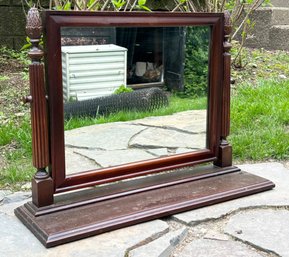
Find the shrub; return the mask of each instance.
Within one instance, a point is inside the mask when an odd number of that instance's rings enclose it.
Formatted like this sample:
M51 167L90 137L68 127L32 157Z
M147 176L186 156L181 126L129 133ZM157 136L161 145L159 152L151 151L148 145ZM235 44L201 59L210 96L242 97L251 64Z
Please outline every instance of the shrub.
M134 90L131 88L129 88L124 85L122 85L114 91L114 94L119 94L124 93L131 92Z
M196 97L199 96L204 96L207 94L208 84L208 69L209 51L210 29L207 27L187 27L187 38L185 54L185 63L184 76L185 74L184 85L185 89L184 90L183 95Z

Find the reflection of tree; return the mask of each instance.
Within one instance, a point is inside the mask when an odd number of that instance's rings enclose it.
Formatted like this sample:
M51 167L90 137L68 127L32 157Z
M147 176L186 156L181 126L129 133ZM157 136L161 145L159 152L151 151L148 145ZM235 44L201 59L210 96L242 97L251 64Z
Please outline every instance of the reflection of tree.
M185 89L184 94L188 96L205 96L207 92L208 84L208 71L209 49L209 45L210 31L208 27L188 27L187 30L186 40L185 61Z

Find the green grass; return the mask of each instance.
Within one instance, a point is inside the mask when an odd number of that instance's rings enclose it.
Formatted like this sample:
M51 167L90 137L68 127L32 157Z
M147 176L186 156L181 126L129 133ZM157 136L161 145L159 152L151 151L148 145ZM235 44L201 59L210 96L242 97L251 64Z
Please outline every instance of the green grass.
M18 147L16 148L22 149L27 155L31 155L31 128L30 124L29 117L25 117L25 118L21 123L16 125L12 122L10 122L6 124L1 124L0 131L0 147L3 146L13 143Z
M244 48L243 57L243 67L236 67L232 69L232 78L236 80L233 93L231 112L231 134L228 139L233 146L233 156L235 160L240 162L247 161L285 160L289 158L289 81L276 81L280 76L289 78L289 54L283 51L267 51L263 49L254 49ZM0 96L2 100L0 108L0 187L9 187L13 189L18 189L20 184L31 180L35 170L32 165L31 135L29 107L20 105L18 99L28 94L28 83L25 83L28 77L27 67L30 62L27 53L14 51L0 46ZM206 105L206 98L195 99L181 98L172 96L169 107L160 109L152 113L122 112L105 117L76 119L72 119L66 122L65 129L69 129L96 124L118 121L125 121L144 118L153 115L167 115L177 112L193 109L204 109ZM232 52L233 58L237 51L233 48Z
M289 159L289 80L286 81L263 81L259 83L254 87L250 84L245 84L237 88L233 93L231 109L231 133L229 140L233 147L233 155L235 160L240 161L262 161L271 159L280 160ZM0 148L7 148L4 152L4 157L7 164L0 172L0 187L7 187L7 185L15 189L19 184L30 180L35 171L31 163L31 133L29 116L27 115L16 127L14 119L13 121L0 125ZM206 98L189 99L172 96L168 107L158 109L151 113L145 112L120 112L106 117L74 119L69 120L66 124L66 129L69 129L96 124L118 121L125 121L143 118L149 116L155 116L168 115L177 112L194 109L204 109L206 106Z
M8 76L4 76L0 75L0 81L4 81L9 79L9 77Z
M65 130L69 130L85 126L96 124L100 124L112 122L123 121L121 122L127 121L144 118L151 116L161 116L168 115L179 112L189 110L195 110L206 109L207 103L207 97L193 98L182 98L175 96L171 96L169 99L169 106L158 109L151 112L143 112L131 111L127 112L123 111L116 113L111 114L107 116L103 116L95 118L73 118L69 120L65 123Z
M240 161L262 161L271 159L280 160L289 159L289 81L275 81L263 81L254 86L251 84L244 84L233 91L231 114L231 133L229 140L233 147L233 155L235 160ZM19 184L29 181L33 175L35 171L31 163L31 138L30 119L27 114L23 119L16 127L13 120L0 126L0 148L8 148L5 152L5 158L7 165L0 170L0 187L7 187L7 184L14 189L19 188ZM145 112L120 112L106 117L75 119L69 120L66 124L65 129L72 129L78 127L116 121L125 121L143 118L149 116L155 116L168 115L177 112L194 109L204 109L206 106L206 98L191 99L172 96L168 107L159 109L151 113Z
M35 174L35 170L31 163L31 158L26 158L22 157L22 158L17 160L12 163L10 163L8 167L2 170L0 174L0 186L4 187L8 187L14 190L16 190L20 189L22 183L30 181L34 174Z
M239 87L232 98L231 113L231 135L229 139L233 146L233 154L235 159L242 161L248 160L257 161L273 159L280 160L289 158L289 80L285 81L262 81L255 87L249 84L244 85Z
M5 166L2 162L2 167L0 167L0 187L9 187L16 190L19 189L19 183L22 183L26 181L30 181L32 177L35 172L35 170L32 166L31 160L32 156L31 143L31 131L29 117L25 117L23 121L20 124L16 125L12 122L5 124L1 124L0 131L0 148L4 149Z

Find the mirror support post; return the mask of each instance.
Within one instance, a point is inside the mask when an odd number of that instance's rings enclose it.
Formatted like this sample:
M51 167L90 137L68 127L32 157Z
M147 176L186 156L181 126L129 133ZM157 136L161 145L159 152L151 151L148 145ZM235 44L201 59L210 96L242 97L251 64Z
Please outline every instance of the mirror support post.
M230 35L232 31L232 25L230 13L229 11L225 11L224 16L225 21L224 28L224 41L223 45L224 51L223 55L224 65L223 83L222 98L222 115L221 134L218 159L215 163L217 166L224 167L232 166L232 148L226 139L229 134L230 130L230 85L231 63L231 56L230 51L232 46L229 40L230 39Z
M31 8L28 13L27 20L26 32L31 41L32 47L28 55L31 58L32 62L29 67L30 89L30 96L25 98L26 102L30 102L31 106L32 145L33 165L37 170L32 181L32 202L38 207L50 205L53 203L53 181L46 169L49 164L49 153L48 130L47 102L45 89L44 76L44 66L41 60L44 54L42 50L39 48L39 44L42 32L42 27L40 17L37 8Z

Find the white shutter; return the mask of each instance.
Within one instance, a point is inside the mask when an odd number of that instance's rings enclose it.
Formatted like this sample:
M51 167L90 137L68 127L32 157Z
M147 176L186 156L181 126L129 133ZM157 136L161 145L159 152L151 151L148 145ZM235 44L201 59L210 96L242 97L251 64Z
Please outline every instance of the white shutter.
M113 93L118 87L122 85L126 86L127 49L116 45L111 44L109 45L96 45L74 46L62 46L62 68L63 90L63 95L64 101L68 101L72 98L79 100L89 99L109 95Z

